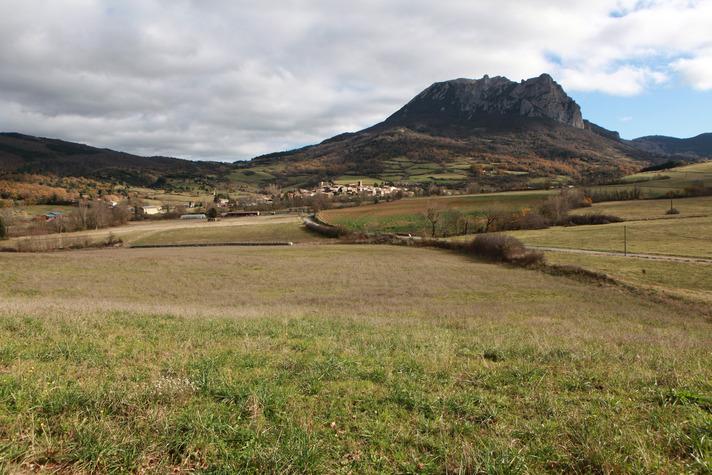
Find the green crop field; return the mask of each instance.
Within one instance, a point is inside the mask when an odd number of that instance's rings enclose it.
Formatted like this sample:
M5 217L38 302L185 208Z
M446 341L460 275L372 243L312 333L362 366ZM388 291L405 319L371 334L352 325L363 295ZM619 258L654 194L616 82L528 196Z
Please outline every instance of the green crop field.
M428 225L424 213L431 207L435 207L444 211L456 209L464 213L475 215L489 208L498 207L510 209L518 209L534 207L546 200L547 197L556 192L552 190L536 190L515 192L449 196L440 196L406 199L395 201L349 208L343 208L324 211L319 215L328 222L334 224L342 225L353 230L420 233L427 229Z
M520 239L526 244L540 246L619 252L624 252L624 233L627 234L627 252L712 258L712 217L664 219L645 221L636 221L603 225L560 227L537 230L514 231L507 233Z
M62 473L416 473L708 473L712 468L712 324L708 307L525 270L481 263L451 252L406 247L333 245L280 248L124 249L35 254L0 254L0 471Z

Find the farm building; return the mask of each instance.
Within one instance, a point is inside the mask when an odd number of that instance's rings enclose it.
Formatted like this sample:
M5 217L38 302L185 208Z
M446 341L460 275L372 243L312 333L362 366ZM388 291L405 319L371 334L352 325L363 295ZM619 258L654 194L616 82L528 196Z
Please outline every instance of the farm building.
M145 215L153 215L160 214L162 211L161 207L152 205L147 205L140 208Z
M180 219L185 220L204 220L208 217L204 214L183 214L185 215L181 215Z

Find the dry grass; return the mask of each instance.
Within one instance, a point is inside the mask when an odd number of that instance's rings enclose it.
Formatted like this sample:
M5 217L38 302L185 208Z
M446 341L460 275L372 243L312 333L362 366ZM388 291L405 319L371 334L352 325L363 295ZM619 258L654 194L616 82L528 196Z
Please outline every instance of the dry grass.
M571 214L585 214L595 212L617 216L626 220L671 219L683 218L697 216L708 216L712 215L712 197L696 197L692 198L672 199L674 207L680 211L680 214L672 216L666 215L666 211L670 209L670 205L671 201L669 199L647 200L638 200L596 203L590 208L582 208L577 210L573 210Z
M280 248L125 249L33 255L0 254L0 471L120 472L381 473L388 472L469 473L556 472L562 473L661 472L709 472L712 454L709 398L712 393L712 321L697 307L678 301L653 301L615 287L601 286L473 261L451 252L403 247L334 245Z
M574 265L598 272L602 272L616 279L638 287L648 288L658 292L663 292L682 297L712 303L712 265L696 263L674 262L644 259L592 255L554 252L547 252L546 257L550 264Z
M260 235L260 240L283 240L275 236L281 233L297 235L303 239L307 239L306 235L301 232L302 219L294 215L267 215L264 216L226 219L214 222L187 220L165 220L132 222L123 226L94 230L89 230L62 234L63 238L68 240L87 241L91 243L97 243L113 236L129 244L140 241L152 241L156 243L171 243L169 239L190 239L194 237L203 242L210 242L212 235L216 241L234 235ZM28 238L14 238L0 243L1 247L13 248L17 246L20 241L26 241ZM48 238L43 236L29 238L41 241ZM52 235L48 237L52 240L58 236ZM281 227L277 225L289 225Z
M515 231L507 233L530 245L618 252L624 252L624 225L627 230L628 252L712 258L712 216L699 218L683 218L617 223L605 225L565 227L556 227L539 230Z
M226 243L235 242L261 242L288 241L296 243L304 243L327 242L328 239L307 229L300 223L296 221L291 223L271 224L259 224L248 226L234 226L206 227L179 229L158 232L133 240L132 245L188 244Z

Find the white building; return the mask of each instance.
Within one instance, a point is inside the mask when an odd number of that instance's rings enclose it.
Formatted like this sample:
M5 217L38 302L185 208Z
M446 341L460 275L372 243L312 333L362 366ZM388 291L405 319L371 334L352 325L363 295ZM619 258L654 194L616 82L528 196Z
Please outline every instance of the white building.
M148 205L140 207L144 215L156 215L161 213L162 211L161 207L153 205Z

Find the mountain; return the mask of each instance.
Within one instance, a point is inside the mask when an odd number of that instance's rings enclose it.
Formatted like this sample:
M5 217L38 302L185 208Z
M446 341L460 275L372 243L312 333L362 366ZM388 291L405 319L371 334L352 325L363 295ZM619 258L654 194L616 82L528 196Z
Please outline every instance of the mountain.
M584 129L584 122L579 107L549 75L543 73L541 76L517 83L500 76L491 78L486 75L481 80L461 79L436 83L425 90L385 121L386 125L415 126L426 125L436 126L440 129L454 124L487 126L497 119L506 121L510 117L545 118L580 129Z
M548 74L516 83L500 76L477 79L457 79L433 84L381 123L355 133L342 134L315 145L295 150L261 156L240 167L261 173L283 185L294 181L295 176L309 177L313 180L343 176L363 176L393 181L433 181L447 183L476 181L498 189L557 180L594 182L612 178L637 170L655 156L620 140L618 134L584 120L580 108Z
M36 137L17 133L0 133L0 173L29 174L86 177L102 181L121 182L139 186L150 186L158 180L193 181L197 179L216 180L227 170L231 169L231 165L212 162L198 162L166 157L145 157L54 139Z
M705 133L694 137L685 139L663 136L651 136L641 137L633 140L632 144L641 149L647 152L664 155L675 155L704 158L712 158L712 133Z

